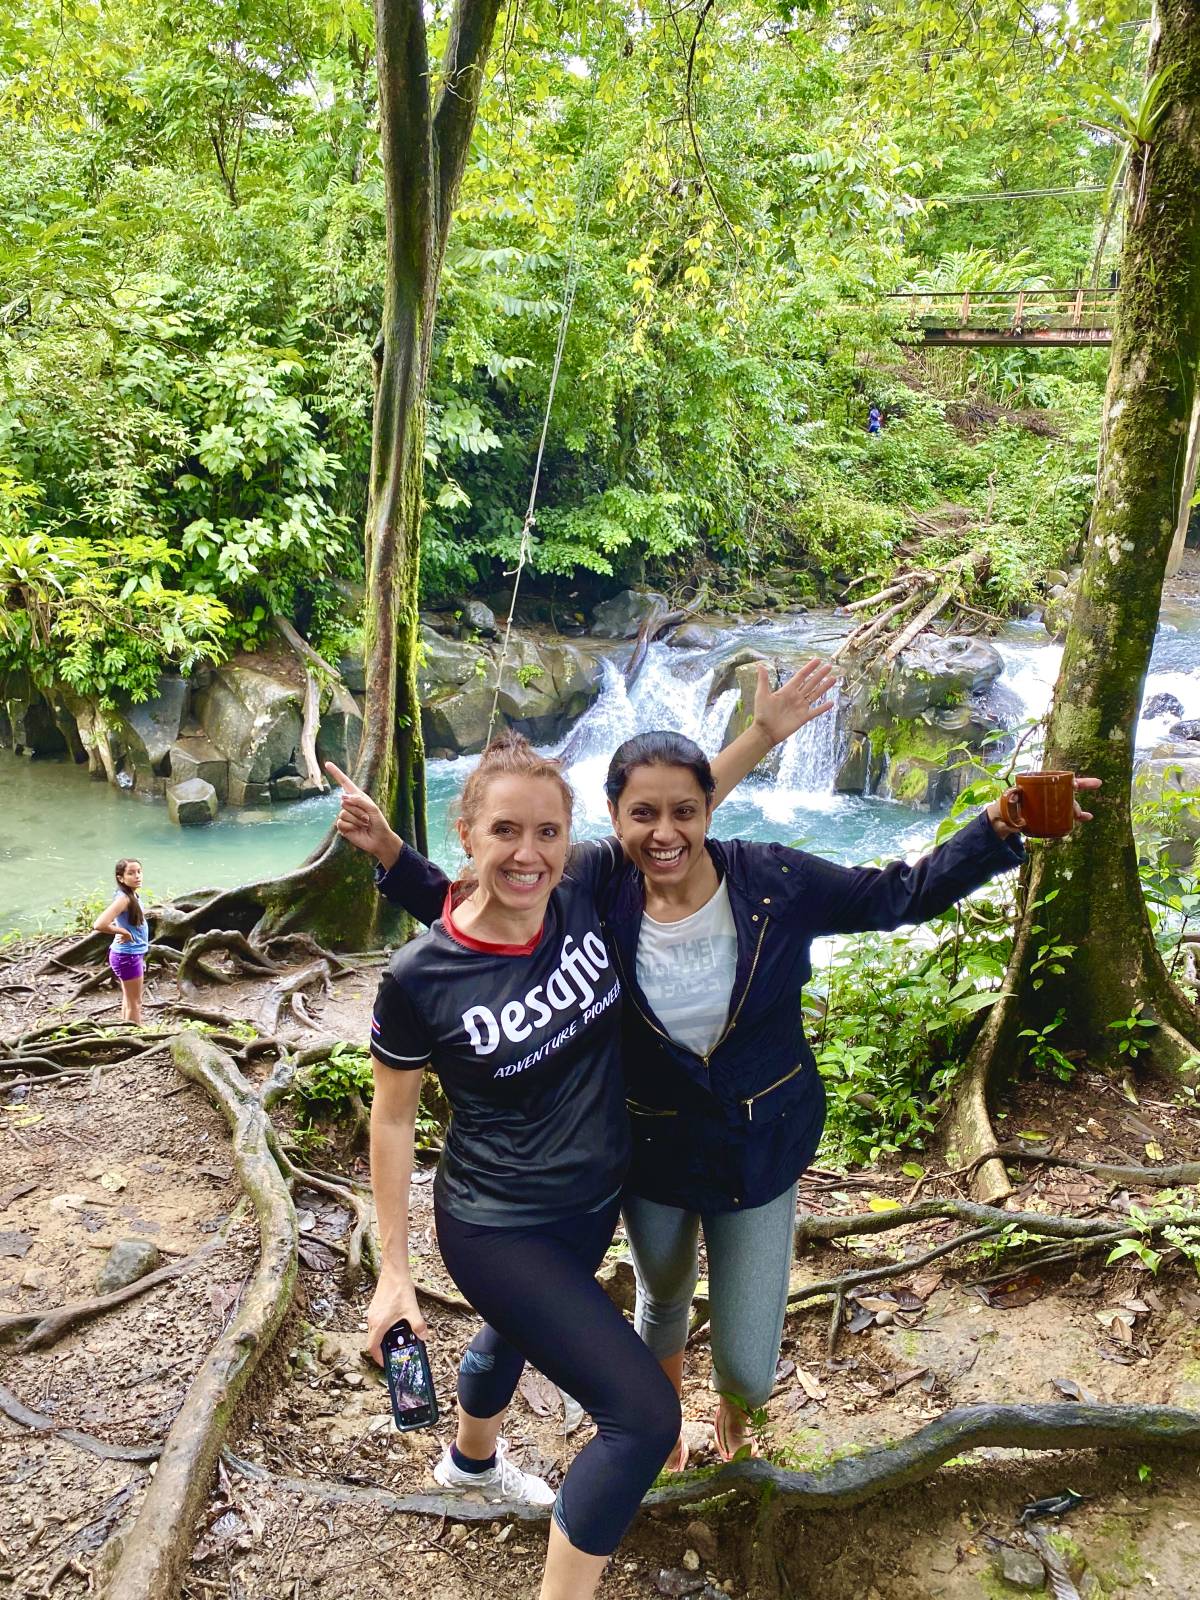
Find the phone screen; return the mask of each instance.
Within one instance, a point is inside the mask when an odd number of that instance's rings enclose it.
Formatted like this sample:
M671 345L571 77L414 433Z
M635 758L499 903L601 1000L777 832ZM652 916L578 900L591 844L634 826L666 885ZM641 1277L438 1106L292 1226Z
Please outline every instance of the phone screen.
M384 1345L386 1371L396 1425L402 1429L426 1426L437 1420L436 1400L433 1393L428 1362L421 1342L405 1329L404 1333L389 1334Z
M394 1391L399 1409L407 1412L429 1408L429 1396L424 1365L419 1348L415 1343L394 1346L389 1353L389 1365L394 1384Z

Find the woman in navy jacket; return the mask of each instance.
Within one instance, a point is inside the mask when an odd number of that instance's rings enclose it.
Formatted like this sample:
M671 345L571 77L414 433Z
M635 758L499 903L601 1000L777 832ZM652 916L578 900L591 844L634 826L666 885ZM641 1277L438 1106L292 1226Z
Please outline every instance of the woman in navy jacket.
M811 974L810 947L815 938L925 921L1024 858L1019 836L1002 822L996 803L914 865L844 868L786 846L707 838L714 784L708 761L694 743L674 733L651 733L626 742L612 758L606 786L615 834L611 871L594 879L600 920L625 992L623 1052L634 1153L623 1197L626 1226L638 1276L637 1327L679 1389L701 1226L708 1254L714 1385L722 1395L715 1426L718 1451L728 1457L745 1441L746 1411L766 1400L772 1386L788 1291L798 1179L814 1156L824 1123L825 1096L802 1025L801 990ZM439 915L449 881L439 868L405 848L377 878L380 891L426 922Z

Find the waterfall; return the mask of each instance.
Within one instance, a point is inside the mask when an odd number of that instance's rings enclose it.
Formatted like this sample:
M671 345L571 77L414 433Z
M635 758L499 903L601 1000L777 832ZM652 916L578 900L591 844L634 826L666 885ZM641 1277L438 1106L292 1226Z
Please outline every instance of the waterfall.
M601 822L605 817L603 782L610 757L618 745L635 734L654 729L671 729L693 739L711 759L717 754L738 698L737 688L728 689L708 703L719 662L705 668L703 658L654 643L632 689L627 690L621 670L605 659L602 694L561 748L569 752L567 773L588 821ZM831 788L840 756L837 718L830 713L806 725L784 745L775 776L762 775L746 785L741 795L771 821L788 821L800 810L829 810L839 803Z
M622 671L607 659L603 660L604 681L601 695L561 747L569 751L567 773L588 821L601 822L607 818L602 787L611 755L622 742L640 732L666 728L684 734L700 746L710 758L718 754L723 734L737 699L737 689L727 690L709 706L708 699L717 666L689 677L680 670L691 657L662 644L652 644L632 689L627 689Z
M1017 636L993 641L1004 660L1006 670L999 682L1020 704L1019 723L1039 719L1049 711L1062 659L1063 646L1046 640L1040 628L1028 638ZM1185 635L1181 638L1177 630L1161 626L1143 691L1143 705L1158 695L1168 692L1180 703L1184 720L1200 718L1200 673L1187 662L1195 643ZM1169 728L1181 719L1180 712L1166 711L1152 717L1140 716L1134 744L1140 753L1169 738Z

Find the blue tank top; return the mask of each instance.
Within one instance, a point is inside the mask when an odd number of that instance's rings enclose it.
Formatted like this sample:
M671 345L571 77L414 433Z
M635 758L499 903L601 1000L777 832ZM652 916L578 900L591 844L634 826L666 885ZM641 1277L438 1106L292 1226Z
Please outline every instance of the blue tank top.
M111 948L114 952L131 955L145 954L149 947L148 926L144 918L140 925L133 923L128 909L118 913L114 919L116 924L127 931L131 936L127 942L114 937Z

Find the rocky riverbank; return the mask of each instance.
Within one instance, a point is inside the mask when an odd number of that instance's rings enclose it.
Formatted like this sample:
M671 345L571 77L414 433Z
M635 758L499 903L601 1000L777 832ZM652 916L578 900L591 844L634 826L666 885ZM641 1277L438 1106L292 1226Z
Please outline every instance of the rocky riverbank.
M653 592L627 591L594 608L587 634L566 639L543 624L513 631L505 654L495 614L477 600L423 616L418 680L426 748L433 759L477 754L486 740L495 702L497 724L514 728L542 746L560 742L601 695L608 661L632 682L649 641L659 636L680 653L681 673L692 679L711 674L707 702L727 708L719 743L728 744L749 722L760 660L780 675L794 669L815 647L786 636L787 618L684 617ZM164 677L154 698L108 711L69 696L54 705L24 686L8 684L0 716L0 742L33 757L73 756L97 777L148 800L165 801L171 819L183 826L206 824L224 808L283 804L317 792L316 774L303 757L306 664L283 643L180 677ZM882 793L922 810L947 804L972 771L969 755L1015 717L994 686L1004 670L1001 655L985 640L925 635L915 641L884 677L871 673L845 683L837 715L833 788L842 793ZM316 758L351 767L361 733L365 682L362 654L351 649L317 678ZM843 629L839 618L825 613L824 651L829 654Z

